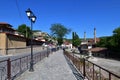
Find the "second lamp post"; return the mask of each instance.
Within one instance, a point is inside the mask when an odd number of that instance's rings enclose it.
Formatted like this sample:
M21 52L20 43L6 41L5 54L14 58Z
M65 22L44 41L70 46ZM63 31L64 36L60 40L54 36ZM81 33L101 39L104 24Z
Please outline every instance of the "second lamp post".
M34 66L33 53L33 34L32 30L33 26L33 22L34 24L36 20L36 17L30 9L31 8L27 9L26 13L28 17L31 22L31 56L30 67L29 71L32 71L30 72L34 71L33 64Z

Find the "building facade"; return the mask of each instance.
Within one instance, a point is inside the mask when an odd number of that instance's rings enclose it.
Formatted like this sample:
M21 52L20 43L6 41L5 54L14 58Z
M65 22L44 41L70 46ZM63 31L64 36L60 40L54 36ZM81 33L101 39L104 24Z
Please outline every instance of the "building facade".
M0 55L7 55L21 53L25 53L27 48L29 48L31 44L31 40L32 39L26 38L24 36L20 35L17 33L16 34L16 30L15 30L11 27L13 26L7 23L0 23ZM37 45L35 46L41 45L45 42L38 40L36 40L35 37L32 41L33 41L32 44L33 45ZM42 33L38 33L36 34L40 34Z
M8 55L9 54L8 51L16 48L21 48L26 47L26 38L23 37L18 35L15 35L15 31L10 24L4 23L0 23L0 54L3 55Z

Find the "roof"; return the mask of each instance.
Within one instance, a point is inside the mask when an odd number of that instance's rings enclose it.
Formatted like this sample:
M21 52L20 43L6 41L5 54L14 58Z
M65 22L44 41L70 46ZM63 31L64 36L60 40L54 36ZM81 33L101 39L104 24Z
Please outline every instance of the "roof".
M71 43L69 41L65 41L64 43L65 45L69 45Z
M16 30L11 27L13 26L9 24L4 22L0 22L0 27L6 27L7 28L15 31Z
M91 48L90 51L95 52L99 52L107 50L107 48L97 47L93 48Z
M0 25L9 25L9 27L11 27L13 26L9 24L4 22L0 22Z
M93 39L89 39L88 42L94 43L94 37ZM100 38L96 38L96 42L99 42L100 40Z
M9 24L5 22L4 22L0 22L0 24Z

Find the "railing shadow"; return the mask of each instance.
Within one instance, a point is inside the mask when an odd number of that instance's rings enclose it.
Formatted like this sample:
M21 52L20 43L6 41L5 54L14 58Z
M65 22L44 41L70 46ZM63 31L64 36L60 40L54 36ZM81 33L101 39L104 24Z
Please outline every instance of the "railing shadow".
M0 61L0 80L13 80L24 72L30 68L30 66L31 56L29 55L21 57L15 59L11 59L9 58L5 60ZM36 53L33 55L34 64L35 64L40 61L46 57L48 57L50 53L51 53L53 52L49 49L47 49L47 50Z
M85 79L92 80L120 80L120 76L119 76L116 74L115 74L108 70L102 67L100 67L100 66L95 64L91 62L86 59L82 58L80 58L74 55L74 53L69 53L71 52L64 51L64 55L68 57L66 58L70 58L68 59L72 61L72 62L84 77L84 79L87 78Z

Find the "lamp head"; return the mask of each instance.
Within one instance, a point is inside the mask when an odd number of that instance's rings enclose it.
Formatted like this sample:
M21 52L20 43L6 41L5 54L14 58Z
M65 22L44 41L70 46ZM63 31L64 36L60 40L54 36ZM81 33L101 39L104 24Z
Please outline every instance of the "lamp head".
M26 12L26 13L29 19L31 16L32 12L29 7Z
M31 21L34 23L36 20L36 16L32 15L34 16L31 16Z
M36 21L36 17L30 9L29 7L26 12L27 15L30 20L34 23Z

